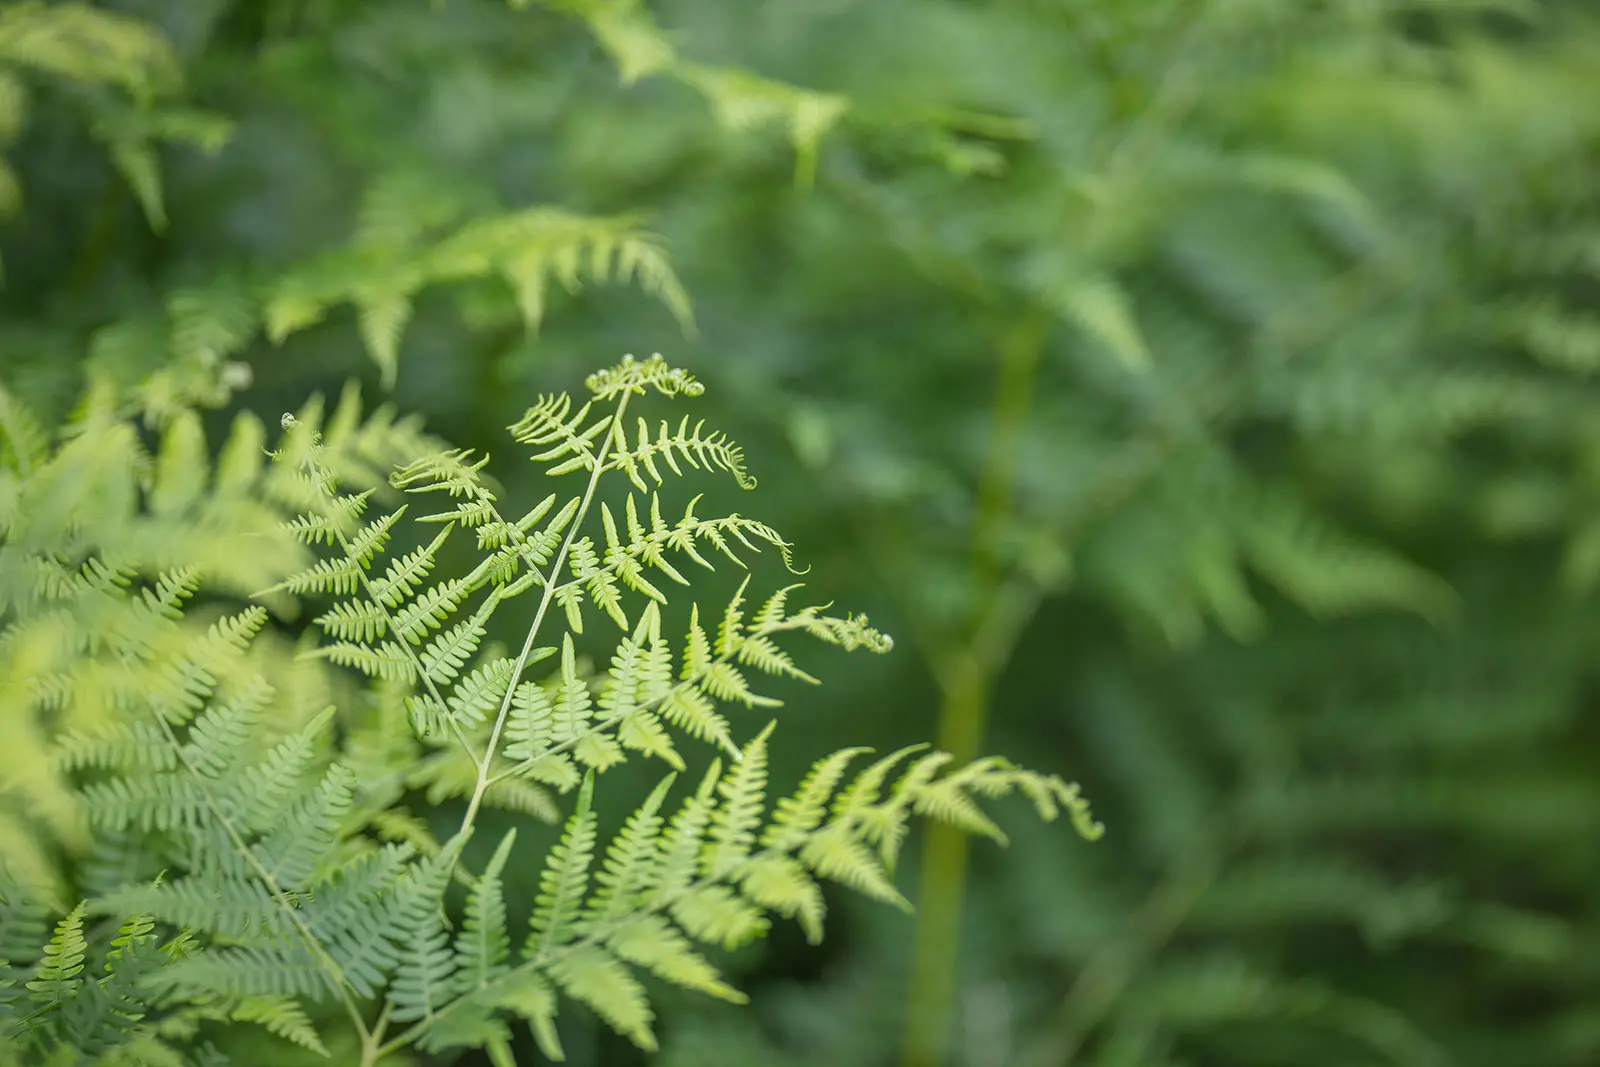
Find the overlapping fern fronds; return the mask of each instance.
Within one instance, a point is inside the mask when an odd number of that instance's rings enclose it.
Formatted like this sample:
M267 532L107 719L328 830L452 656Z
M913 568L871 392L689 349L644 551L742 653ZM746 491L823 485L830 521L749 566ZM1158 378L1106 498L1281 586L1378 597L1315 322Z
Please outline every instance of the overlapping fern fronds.
M399 340L411 315L414 297L424 287L495 276L510 286L527 329L537 330L544 318L551 281L574 291L585 282L635 284L663 303L687 332L694 328L688 295L672 268L660 239L642 228L635 216L591 217L544 205L513 211L479 211L463 197L413 174L402 172L387 176L368 191L353 241L288 272L266 288L262 313L266 334L275 342L322 319L333 306L348 302L356 305L364 345L391 385L396 374Z
M114 165L135 194L151 228L164 229L167 219L156 145L163 143L189 144L214 153L227 139L231 125L219 116L171 102L182 81L179 63L167 39L143 20L77 3L10 3L0 10L0 144L12 140L27 120L28 79L41 76L75 86L92 134L106 145ZM13 169L0 160L0 217L16 211L23 193Z
M691 572L774 548L790 568L789 544L770 526L736 514L707 518L663 503L675 479L708 470L753 486L736 444L687 421L628 432L627 408L649 395L697 397L701 385L657 356L592 374L587 403L546 396L510 429L560 487L528 510L508 509L483 477L483 458L437 448L382 411L361 424L353 395L326 421L318 404L283 418L283 436L263 467L260 425L240 419L214 488L195 450L193 420L177 416L152 458L106 414L60 449L13 430L5 573L37 577L6 591L8 676L18 680L7 720L32 724L4 782L28 812L53 818L60 837L92 851L87 897L46 937L35 902L55 890L39 841L19 855L33 884L15 899L16 929L1 930L0 1038L34 1049L69 1040L79 1052L171 1060L216 1022L253 1023L315 1052L335 1047L324 1018L333 1009L367 1065L398 1049L486 1048L499 1060L510 1056L510 1021L525 1020L548 1056L562 1055L555 1020L561 1001L578 1001L642 1048L656 1047L642 976L740 1001L698 946L736 946L764 934L773 917L795 918L813 942L822 936L824 879L904 908L890 875L916 815L1004 841L980 801L1021 791L1047 820L1066 812L1084 837L1100 833L1075 785L989 757L951 768L951 756L907 747L847 776L859 747L820 759L795 793L767 810L768 723L752 740L726 708L778 706L754 686L755 674L812 681L781 642L799 632L846 649L892 647L866 618L790 606L793 584L747 605L748 579L714 612L691 602L682 644L669 642L665 611ZM510 916L501 883L508 864L528 864L510 831L477 872L466 853L484 805L552 819L576 792L563 837L547 854L532 915ZM319 597L322 641L293 663L273 653L266 607L206 611L190 605L203 589L215 597L264 572L278 577L257 594L281 613ZM634 755L662 760L671 772L613 836L602 838L593 801L601 774ZM201 551L160 524L176 515L235 555L255 539L266 552L179 569L168 556ZM406 790L425 790L429 802L465 801L458 830L444 842L400 804ZM685 741L706 742L724 753L668 815L669 791L691 762ZM490 641L491 624L509 608L532 620L515 655ZM606 669L585 669L577 647L607 621L617 628ZM371 678L371 700L343 709L353 690L324 677L332 666ZM468 538L477 564L445 574L446 542ZM121 916L100 976L84 972L91 949ZM448 889L467 887L461 922L450 923ZM15 973L26 975L27 1002L2 992ZM627 488L620 507L602 497L602 483ZM407 549L396 538L414 529L425 537Z
M0 398L0 644L0 716L7 725L7 744L0 748L0 845L13 874L52 899L60 891L50 841L81 849L90 843L82 798L65 776L80 760L161 768L151 714L159 696L229 674L240 624L221 621L213 610L182 610L203 587L208 597L248 595L307 561L303 547L271 530L297 501L279 467L264 462L265 427L249 413L237 418L213 468L196 411L175 411L152 451L107 394L90 393L78 422L57 438L37 431L23 408L5 393ZM358 393L347 392L321 434L323 460L355 484L373 485L400 458L431 446L413 422L381 409L363 420ZM296 664L286 641L271 636L250 645L247 661L274 678L282 695L276 718L285 730L306 719L327 695L327 679ZM323 427L322 404L315 400L300 413L301 426ZM274 596L266 606L288 612L294 602ZM88 756L90 740L113 748Z

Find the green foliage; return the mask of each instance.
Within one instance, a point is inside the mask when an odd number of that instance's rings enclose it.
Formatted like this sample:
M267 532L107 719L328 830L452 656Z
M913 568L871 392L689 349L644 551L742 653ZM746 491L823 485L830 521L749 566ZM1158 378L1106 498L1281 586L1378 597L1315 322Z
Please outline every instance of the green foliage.
M26 1049L75 1051L82 1063L179 1061L211 1022L254 1023L313 1052L330 1053L313 1012L337 1004L366 1064L401 1049L485 1048L509 1057L508 1018L526 1019L547 1056L562 1055L553 1022L563 999L582 1003L641 1048L657 1047L642 976L740 1001L695 943L734 948L766 933L769 914L798 918L812 941L821 938L823 878L903 906L888 876L913 815L1004 840L975 799L1022 791L1047 820L1066 810L1084 837L1100 834L1075 786L989 758L941 775L947 755L922 756L886 791L895 753L839 789L851 749L821 762L797 793L764 819L770 725L742 746L718 705L778 706L753 688L752 673L813 681L777 642L800 632L829 644L887 652L891 641L861 618L788 607L789 586L747 616L742 582L710 636L693 605L680 657L664 635L665 592L645 576L645 566L692 590L668 551L714 571L698 542L738 565L761 544L790 548L773 529L736 515L664 524L650 451L629 452L625 410L648 394L700 396L701 384L656 356L590 375L590 400L573 415L569 397L544 398L510 429L563 488L522 515L505 511L468 452L442 450L380 414L360 425L352 392L324 428L318 404L282 418L283 436L263 466L258 422L243 416L213 481L192 415L173 420L156 455L142 456L125 422L91 413L70 439L6 470L7 673L13 741L7 859L34 898L59 891L46 835L28 831L31 813L68 847L112 847L161 875L105 878L38 949L37 913L7 890L6 967L28 973L25 998L0 1005L0 1036ZM510 831L476 874L464 852L486 806L541 813L577 789L562 838L548 850L531 915L511 917L502 872L531 862ZM611 839L601 838L596 780L633 752L675 768ZM420 827L412 840L382 843L396 816L394 781L416 785L420 761L433 799L466 798L459 827L442 846ZM273 619L320 595L322 641L292 660L268 651ZM681 441L672 476L719 467L749 488L736 445L696 430ZM673 731L726 749L672 816L660 814L677 771L687 767ZM614 621L620 634L607 671L581 670L574 645L587 617ZM484 645L492 615L536 600L521 651L513 658ZM129 915L105 950L105 976L85 978L86 917ZM455 506L425 514L367 513L374 499L444 492ZM369 676L384 697L361 713L348 679L305 685L329 663ZM440 565L452 535L468 538L481 562L454 575ZM236 596L250 581L261 604L201 610L195 595ZM602 491L627 478L624 535ZM434 536L410 551L391 543L403 520ZM549 655L560 626L560 669L546 681L526 672ZM468 887L459 925L446 892L456 880ZM640 522L634 492L650 493L651 529ZM389 486L375 484L369 464L388 456Z
M762 643L719 663L718 624L733 588L701 583L726 557L794 538L833 598L867 606L901 640L895 655L832 673L802 732L781 725L768 760L773 777L798 776L819 753L872 742L887 750L934 732L957 772L988 745L1083 770L1117 848L1065 849L1024 824L1016 848L969 864L956 835L885 841L917 869L892 887L918 907L903 917L826 895L831 922L823 956L785 939L708 956L757 1011L715 999L649 995L661 1063L1115 1066L1454 1062L1587 1067L1600 1057L1589 920L1596 908L1593 583L1599 574L1596 110L1598 41L1589 7L1566 0L1515 4L1095 1L710 4L139 0L136 20L70 4L7 4L5 24L112 25L146 44L77 48L77 74L4 54L8 167L26 196L3 233L0 465L35 470L71 440L86 407L144 421L144 431L98 437L74 458L93 508L120 506L116 479L93 471L153 454L193 405L277 412L358 372L474 451L323 452L340 494L376 489L349 527L298 477L264 504L306 536L252 543L275 561L271 621L249 646L279 687L263 716L264 753L332 703L340 709L322 755L362 782L346 818L377 854L331 924L356 944L389 920L360 904L444 848L477 788L481 747L511 693L479 834L460 848L426 966L475 976L512 966L528 935L543 868L501 867L506 957L473 917L471 956L455 940L480 907L470 876L514 824L516 851L545 849L537 821L564 822L591 769L597 782L584 915L681 819L683 840L711 841L711 821L754 727L712 689L723 666L738 670L757 705L800 681ZM1 850L48 893L52 924L82 899L160 874L139 830L80 826L69 778L172 771L172 748L144 734L58 733L54 708L3 686ZM497 431L589 362L693 323L675 350L719 384L694 405L764 458L790 446L801 464L762 463L762 529L729 515L743 454L673 412L628 420L607 454L607 482L553 597L522 683L508 675L579 497L543 471L595 459L581 403L543 409L522 429L557 459L506 458ZM576 1062L634 1062L550 977L509 986L482 1029L491 1063L536 1056L511 1011ZM142 110L201 100L231 120L231 136L214 156L161 142L158 237L109 146L150 132ZM627 818L661 772L692 763L703 740L730 768L698 808L674 792ZM572 982L643 1022L622 950L572 963ZM730 822L714 843L753 856L786 833L790 797L743 834ZM85 656L53 639L7 646L33 679L36 655L55 657L39 699ZM828 817L845 769L817 773L793 825L814 834ZM140 549L203 548L188 517L208 508L209 484ZM319 1004L307 1007L333 1058L359 1062L360 1042ZM293 660L284 632L319 617L326 645L347 647ZM160 605L185 560L143 570L132 595ZM237 607L198 590L185 642ZM124 611L95 587L68 597L74 616ZM690 460L724 473L685 514ZM574 740L629 708L631 741ZM391 458L433 496L392 496ZM224 572L250 569L252 552L206 561ZM23 989L50 927L29 935ZM128 687L97 667L105 705ZM372 667L366 690L336 661Z
M27 121L28 81L34 77L59 80L71 89L95 137L104 143L118 171L133 190L149 224L158 231L168 224L156 147L163 142L193 145L214 153L228 137L229 124L218 115L177 105L171 100L182 82L179 64L167 39L145 22L78 3L8 3L0 13L0 145L16 138ZM0 161L0 217L17 212L23 192L13 168Z

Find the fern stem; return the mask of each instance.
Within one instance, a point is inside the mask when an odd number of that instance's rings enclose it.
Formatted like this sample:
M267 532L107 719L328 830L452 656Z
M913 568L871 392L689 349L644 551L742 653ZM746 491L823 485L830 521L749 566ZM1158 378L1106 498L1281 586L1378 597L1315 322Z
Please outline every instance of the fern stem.
M363 1036L361 1067L372 1067L385 1055L383 1039L389 1025L392 1003L386 1000L369 1034Z
M482 758L477 763L476 783L458 833L471 829L491 780L490 771L516 692L556 589L555 581L566 561L569 551L588 512L601 477L605 470L605 458L612 445L621 436L624 416L632 391L624 388L603 442L593 461L593 467L581 501L544 581L541 599L509 679Z
M940 673L943 692L938 725L938 746L963 764L976 757L986 723L991 688L1015 640L991 642L988 621L1003 593L994 546L998 529L1009 511L1019 460L1020 440L1030 407L1037 367L1048 336L1050 317L1035 309L1014 326L1003 339L989 446L978 490L971 563L972 582L987 598L952 669ZM965 834L937 822L926 826L902 1063L907 1067L936 1067L945 1058L953 998L968 845Z

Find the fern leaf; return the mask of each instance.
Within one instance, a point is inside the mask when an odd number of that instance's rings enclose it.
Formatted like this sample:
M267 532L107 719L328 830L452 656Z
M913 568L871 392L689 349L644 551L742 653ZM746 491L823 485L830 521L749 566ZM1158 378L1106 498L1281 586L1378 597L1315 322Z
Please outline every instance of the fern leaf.
M656 859L661 845L659 834L663 821L657 813L676 776L671 774L660 782L643 803L630 817L608 848L602 868L595 877L598 888L589 900L590 924L604 929L634 911L640 898L651 890Z
M400 905L407 900L404 875L414 870L408 863L415 851L410 844L390 844L358 857L322 877L302 901L301 912L308 929L335 962L348 985L361 997L374 997L399 958L395 945L409 934Z
M703 628L699 625L698 605L691 605L691 619L684 652L684 661L680 678L687 680L698 678L704 675L711 665L711 646Z
M588 886L589 868L595 845L596 818L591 808L594 778L592 773L585 777L573 814L569 819L562 837L549 853L530 925L530 934L525 951L529 957L546 953L576 937L575 923Z
M555 994L537 972L520 968L510 979L502 982L490 992L494 1006L509 1010L527 1021L541 1053L551 1060L559 1062L565 1058L554 1023L557 1003Z
M764 852L751 857L741 868L741 889L750 900L785 917L796 917L810 944L821 943L825 904L819 887L808 875L802 865L790 857L769 852Z
M878 760L858 775L851 785L840 792L835 799L832 809L836 816L845 817L866 811L879 800L884 781L889 771L912 753L927 747L924 743L904 747Z
M713 804L713 796L721 770L720 760L713 760L696 793L682 804L671 820L662 838L653 891L647 896L652 905L668 903L692 883L699 871L703 835L710 820Z
M354 594L359 587L361 571L358 563L346 558L320 560L311 567L284 580L258 594L263 596L276 592L285 592L298 596L306 596L329 593L348 596Z
M327 975L299 944L287 944L281 947L211 947L164 967L148 976L147 982L158 990L191 998L206 999L216 996L235 998L266 996L303 997L314 1000L326 997L329 991Z
M360 328L363 342L369 354L380 369L382 386L385 390L393 388L398 370L398 352L400 337L412 313L411 300L397 294L388 294L362 300L358 307Z
M456 970L460 988L467 992L484 989L504 973L509 952L509 939L506 927L506 913L501 882L501 873L509 857L516 836L514 829L507 832L468 897L462 930L455 942Z
M614 1029L646 1051L656 1051L657 1044L651 1031L653 1015L642 987L613 955L597 947L584 947L553 961L548 972L551 978L567 995L591 1008Z
M254 850L263 869L282 884L297 887L307 882L318 865L330 852L343 819L351 806L356 783L354 774L342 764L334 764L329 769L315 791L304 799Z
M910 905L888 880L879 862L844 822L832 822L811 836L800 850L799 857L803 864L818 875L844 884L866 895L905 910L910 910Z
M716 652L719 657L728 658L737 652L743 636L743 613L742 608L745 591L750 578L746 577L741 583L725 609L718 631L716 646Z
M443 684L455 678L468 658L476 651L486 631L487 620L498 606L499 596L492 594L472 617L443 632L426 646L420 655L424 676L436 683Z
M722 981L716 970L692 948L688 940L665 920L656 915L645 915L625 924L607 939L607 947L622 960L650 971L665 981L735 1003L747 1003L748 997Z
M449 698L450 716L461 725L474 727L480 725L489 713L498 707L504 695L515 665L510 659L502 657L483 664L458 681Z
M81 902L59 922L49 942L45 945L42 958L36 968L34 977L26 983L31 1000L48 1005L59 1004L71 998L80 986L87 945L83 932L84 906Z
M775 724L770 724L747 745L731 773L721 779L718 788L722 801L712 814L707 833L707 842L702 859L702 873L708 877L720 878L741 864L748 856L761 820L766 782L766 741Z
M569 633L563 636L561 656L561 678L552 716L552 740L556 743L567 743L575 741L584 735L592 718L592 703L588 686L577 674L575 650Z
M417 672L412 657L403 646L393 641L387 641L373 647L347 642L340 642L324 646L315 651L315 655L340 666L353 668L373 678L385 681L409 684L415 680Z
M685 766L656 714L640 708L622 718L617 727L617 739L623 747L635 750L661 760L677 770L683 770Z
M304 1008L295 998L286 996L245 997L233 1010L231 1018L238 1021L257 1023L272 1033L306 1049L324 1056L331 1054L320 1038Z
M213 875L177 878L154 884L125 886L105 895L96 902L96 910L103 912L137 912L149 914L159 920L236 941L263 939L287 935L291 932L281 905L259 882L242 877L223 879Z
M346 556L365 569L376 556L382 552L389 542L394 527L407 510L406 505L362 526L350 539L345 549ZM361 506L369 494L363 494L351 500Z
M619 363L590 374L585 381L586 388L600 401L613 400L625 393L643 394L647 388L652 388L663 395L696 397L703 394L704 386L684 369L670 367L660 354L656 353L641 362L626 354Z
M210 779L219 778L234 766L248 749L248 742L272 693L265 680L258 676L249 680L233 700L223 704L212 704L192 723L187 742L180 751L183 762L197 774Z
M661 714L667 721L696 738L714 743L731 754L736 754L738 750L732 738L730 725L724 717L716 711L713 702L694 686L680 686L670 692L661 707Z
M710 885L692 889L677 896L671 904L671 915L680 926L698 940L721 944L724 948L733 949L757 939L765 934L770 924L759 908L747 902L725 886Z
M554 707L544 686L534 682L525 682L517 687L513 700L511 713L506 730L507 744L505 753L508 758L529 763L549 749L554 737Z
M396 633L414 645L419 645L428 631L438 629L449 615L454 612L472 591L473 585L469 579L452 579L426 590L394 614L393 623Z
M450 999L456 989L455 974L457 963L442 921L443 894L462 841L458 838L447 844L438 856L425 859L417 866L401 890L397 906L398 928L398 965L386 995L394 1019L403 1022L426 1018Z
M428 545L419 547L391 562L383 577L373 582L371 596L390 609L397 608L431 572L435 564L438 551L450 532L448 528L440 532Z
M368 602L340 601L313 621L327 634L342 641L360 645L369 645L386 636L389 625L389 614L381 605Z
M176 767L177 756L161 732L146 722L112 724L92 734L73 732L62 736L56 741L53 760L59 770L97 769L123 771L171 771Z
M793 796L778 800L771 822L761 837L760 843L763 848L786 851L796 848L821 824L827 813L827 803L852 760L871 750L861 746L841 750L818 760L812 767Z

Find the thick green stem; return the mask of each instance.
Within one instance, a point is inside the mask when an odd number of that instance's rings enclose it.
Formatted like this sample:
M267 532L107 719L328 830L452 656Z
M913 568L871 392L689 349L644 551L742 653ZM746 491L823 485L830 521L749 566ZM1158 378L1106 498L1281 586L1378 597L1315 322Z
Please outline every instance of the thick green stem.
M1009 510L1017 471L1021 436L1030 409L1038 363L1048 335L1049 319L1036 311L1009 330L1001 346L999 375L987 456L977 495L971 573L979 603L966 632L959 661L941 673L942 698L937 733L939 747L953 755L958 766L976 757L984 735L992 686L1010 652L1010 641L1000 648L985 640L988 619L1002 595L1001 568L993 547ZM968 848L965 834L936 823L925 831L903 1059L904 1067L935 1067L944 1061L949 1036Z

